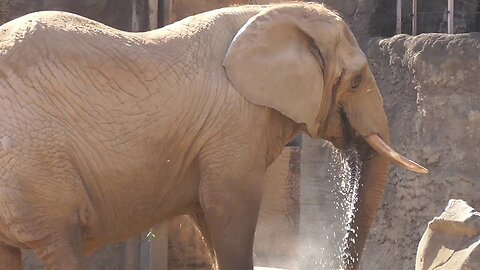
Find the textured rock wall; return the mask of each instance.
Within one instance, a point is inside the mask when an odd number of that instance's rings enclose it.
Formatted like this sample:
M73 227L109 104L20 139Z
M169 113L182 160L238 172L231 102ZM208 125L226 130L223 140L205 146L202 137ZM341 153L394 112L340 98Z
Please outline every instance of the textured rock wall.
M387 39L373 39L365 46L371 66L382 94L390 123L392 145L401 153L426 165L431 172L427 175L419 175L392 166L382 208L370 236L363 259L363 269L380 269L401 270L414 269L417 245L430 220L443 210L449 199L463 199L475 209L480 209L480 187L478 177L478 162L480 158L480 75L480 33L458 35L426 34L414 37L402 35ZM344 233L344 210L340 207L344 198L341 191L341 180L338 176L341 165L335 162L335 155L326 143L303 138L302 161L300 239L301 269L338 269L341 238Z
M447 203L450 198L462 199L476 209L480 208L480 186L478 182L478 163L480 156L480 84L478 80L480 75L480 33L453 35L430 34L414 37L403 35L383 40L373 39L368 47L368 53L373 71L383 95L392 133L392 143L401 152L427 165L431 174L424 176L414 174L398 168L392 169L383 207L369 241L365 254L364 269L413 269L416 247L427 224Z

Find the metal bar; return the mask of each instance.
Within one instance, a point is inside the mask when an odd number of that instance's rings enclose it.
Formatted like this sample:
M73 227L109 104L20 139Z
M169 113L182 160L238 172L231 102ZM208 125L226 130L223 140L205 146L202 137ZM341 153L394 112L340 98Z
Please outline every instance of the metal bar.
M149 17L149 30L152 30L157 28L158 26L158 1L160 0L150 0L148 1L149 11L148 15Z
M416 35L417 33L417 0L412 0L412 35Z
M454 32L454 0L448 0L448 34L453 34Z
M397 7L396 16L397 16L396 21L396 34L401 34L402 18L402 0L397 0L397 2L396 9Z

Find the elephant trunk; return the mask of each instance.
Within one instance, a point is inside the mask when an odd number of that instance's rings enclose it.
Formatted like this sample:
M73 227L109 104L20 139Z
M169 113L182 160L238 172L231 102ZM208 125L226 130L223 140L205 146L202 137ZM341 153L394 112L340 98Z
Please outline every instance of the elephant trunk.
M360 160L362 158L361 173L356 201L354 200L351 219L348 225L347 233L344 239L343 256L344 262L346 269L358 269L363 250L371 227L376 217L379 208L383 199L383 194L387 181L390 161L380 155L376 154L373 158L366 160L371 153L360 153ZM358 145L357 149L365 147Z
M423 173L429 172L427 170L414 162L400 155L390 148L389 143L389 132L384 130L383 134L375 134L362 138L354 139L355 143L355 147L359 153L361 161L361 173L357 192L352 209L352 216L347 228L347 233L344 239L343 259L346 269L351 270L358 269L363 250L367 240L369 232L376 218L378 210L381 205L385 188L388 181L389 167L391 161L397 164L416 172Z
M428 170L395 152L389 145L390 140L387 117L383 107L382 99L371 74L369 90L359 93L355 98L345 102L341 116L345 125L345 139L352 142L359 153L362 163L357 197L354 203L348 232L344 241L344 262L347 269L358 269L359 262L371 227L383 200L383 195L387 182L390 162L415 172L427 174Z

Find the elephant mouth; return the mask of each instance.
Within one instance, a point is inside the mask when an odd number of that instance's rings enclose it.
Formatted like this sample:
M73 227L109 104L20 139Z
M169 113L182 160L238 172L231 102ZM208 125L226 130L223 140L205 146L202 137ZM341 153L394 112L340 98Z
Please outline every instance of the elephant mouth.
M342 136L341 140L343 141L342 149L355 149L360 157L361 161L366 161L372 159L378 155L378 154L363 138L352 126L349 121L347 115L341 106L338 110L340 116L342 127Z
M343 108L339 108L339 112L342 124L343 134L343 142L340 144L342 149L355 147L359 153L360 156L363 161L369 160L373 158L377 155L380 155L388 159L396 165L411 171L424 174L428 173L428 169L427 169L415 162L399 154L391 147L377 134L371 134L364 136L359 135L349 122L348 117Z

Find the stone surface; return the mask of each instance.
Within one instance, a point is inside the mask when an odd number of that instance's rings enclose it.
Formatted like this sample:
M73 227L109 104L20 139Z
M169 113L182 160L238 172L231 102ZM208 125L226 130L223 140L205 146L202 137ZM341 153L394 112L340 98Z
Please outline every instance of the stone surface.
M426 230L419 244L416 259L416 270L431 270L435 269L442 270L471 270L480 269L480 213L476 211L464 201L460 200L450 200L444 212L438 217L429 222Z

